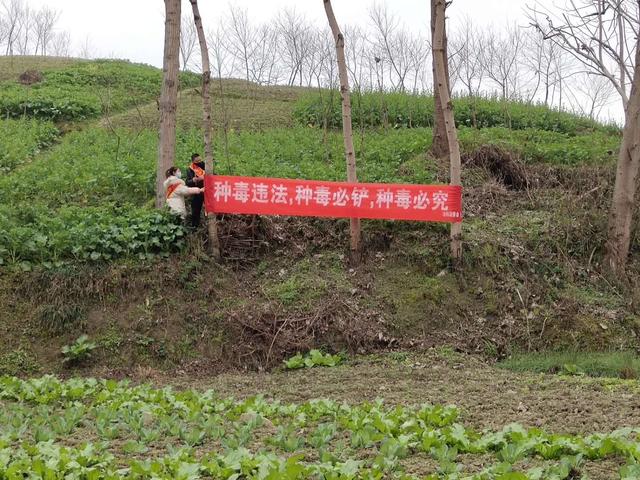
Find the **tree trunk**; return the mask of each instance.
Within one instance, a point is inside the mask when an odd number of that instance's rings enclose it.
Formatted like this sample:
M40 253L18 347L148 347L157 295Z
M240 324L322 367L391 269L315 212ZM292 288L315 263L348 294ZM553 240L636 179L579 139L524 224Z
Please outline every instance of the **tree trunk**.
M630 245L634 207L634 200L640 169L640 36L637 42L634 73L630 96L625 109L625 123L620 151L618 159L613 199L609 217L609 231L606 245L605 266L614 274L624 274Z
M203 103L203 120L205 163L205 172L210 175L214 174L214 161L213 156L212 133L211 105L210 94L210 78L211 76L208 49L204 29L198 7L197 0L190 0L199 41L203 73L202 97ZM220 247L217 229L217 219L214 213L207 214L208 240L208 244L211 255L216 259L220 259Z
M443 158L448 156L450 152L448 142L446 136L446 130L443 110L436 78L436 63L435 56L432 52L432 68L434 87L434 116L433 139L431 149L431 154L437 158ZM432 0L431 5L431 29L432 39L435 35L435 19L436 15L434 2ZM445 83L450 97L450 87L448 61L445 64ZM445 30L443 41L443 47L446 60L447 58L447 38ZM435 49L432 42L432 50Z
M452 105L447 80L447 57L445 47L446 30L445 23L445 0L431 0L432 10L435 22L432 40L436 84L444 119L445 132L450 158L450 185L461 185L461 163L459 146ZM454 267L459 267L462 255L462 222L451 224L451 253Z
M336 45L337 59L339 73L340 89L342 100L343 133L347 170L347 180L351 183L357 183L356 164L352 133L352 128L351 107L348 76L344 51L344 38L340 30L335 17L330 0L323 0L326 14L331 28ZM350 221L350 233L351 241L350 246L352 262L357 264L360 260L362 252L361 243L361 227L359 218L352 218Z
M160 114L159 149L156 180L156 208L162 208L166 202L163 190L163 185L166 170L175 164L176 125L176 116L178 85L181 10L180 0L165 0L165 31L163 69L163 82L159 104Z

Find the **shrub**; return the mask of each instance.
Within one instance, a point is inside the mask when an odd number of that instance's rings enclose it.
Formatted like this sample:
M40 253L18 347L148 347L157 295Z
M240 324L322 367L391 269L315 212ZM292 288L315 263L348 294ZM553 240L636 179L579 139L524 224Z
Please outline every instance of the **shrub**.
M537 105L522 102L462 96L453 100L456 126L471 126L479 128L504 127L515 130L529 128L575 135L590 131L598 130L614 133L620 132L617 126L604 126L587 118ZM434 99L430 96L401 93L356 93L352 95L352 117L354 126L376 127L386 125L394 128L409 127L433 127ZM305 125L327 126L333 128L340 128L342 121L340 95L325 92L305 95L298 100L294 109L294 120Z

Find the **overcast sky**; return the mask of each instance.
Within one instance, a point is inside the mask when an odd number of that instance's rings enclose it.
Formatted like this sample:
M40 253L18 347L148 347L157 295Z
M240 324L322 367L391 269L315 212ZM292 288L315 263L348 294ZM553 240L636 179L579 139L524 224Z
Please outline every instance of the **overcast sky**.
M35 7L48 5L60 11L59 28L70 32L73 44L71 53L77 53L84 42L89 40L92 56L124 58L161 67L163 46L163 17L164 5L162 0L111 0L107 2L83 0L28 0L29 4ZM526 0L455 0L447 13L452 22L466 15L484 25L493 24L498 28L508 22L525 23L523 13ZM232 4L247 8L252 19L256 22L266 20L285 7L294 8L305 15L317 25L326 25L326 20L322 0L233 0ZM410 29L428 34L429 16L429 0L396 0L387 2L389 7ZM333 0L334 11L340 24L367 23L367 10L374 0ZM205 27L216 25L219 19L228 9L229 2L209 0L200 0L199 4ZM190 8L188 1L183 0L183 11Z

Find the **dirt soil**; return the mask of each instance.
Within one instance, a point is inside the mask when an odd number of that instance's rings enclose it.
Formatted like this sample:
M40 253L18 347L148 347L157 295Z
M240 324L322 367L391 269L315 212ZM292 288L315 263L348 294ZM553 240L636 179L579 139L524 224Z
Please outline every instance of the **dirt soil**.
M395 353L352 358L347 364L333 368L320 368L266 373L244 372L222 374L213 378L193 377L179 371L173 376L149 368L137 370L134 379L183 388L214 389L223 395L239 398L260 394L283 401L299 402L322 397L357 403L381 398L390 404L453 404L460 407L463 424L472 428L498 430L513 422L555 433L585 434L612 431L620 428L640 426L640 382L633 380L604 379L540 374L514 373L487 363L478 357L460 354L444 349L433 349L424 353L415 354ZM101 374L106 377L115 373L104 370Z

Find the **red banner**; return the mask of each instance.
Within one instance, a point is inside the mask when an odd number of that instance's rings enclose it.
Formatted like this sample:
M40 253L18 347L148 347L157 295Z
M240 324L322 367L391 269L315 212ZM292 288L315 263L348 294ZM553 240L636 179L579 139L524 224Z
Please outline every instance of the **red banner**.
M382 184L315 181L269 178L207 175L205 179L205 204L207 212L223 213L276 215L384 219L427 221L456 223L462 221L462 190L461 186L436 185Z

